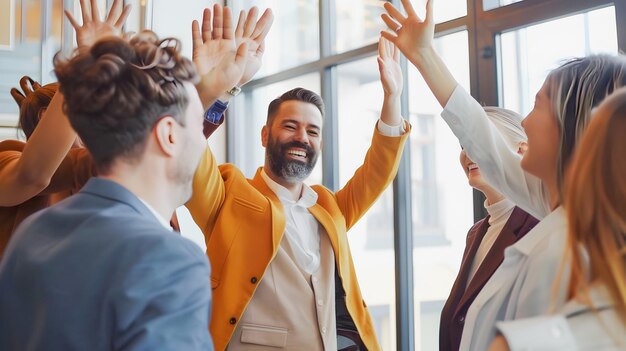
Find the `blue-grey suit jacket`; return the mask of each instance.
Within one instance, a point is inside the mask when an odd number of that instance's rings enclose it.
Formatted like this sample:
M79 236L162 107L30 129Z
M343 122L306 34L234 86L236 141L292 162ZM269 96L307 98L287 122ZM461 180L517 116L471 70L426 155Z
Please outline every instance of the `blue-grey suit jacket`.
M213 350L211 338L208 330L211 298L210 269L207 257L197 245L163 227L148 208L133 194L117 183L99 178L92 178L79 193L49 208L35 214L22 223L11 240L0 265L0 350Z

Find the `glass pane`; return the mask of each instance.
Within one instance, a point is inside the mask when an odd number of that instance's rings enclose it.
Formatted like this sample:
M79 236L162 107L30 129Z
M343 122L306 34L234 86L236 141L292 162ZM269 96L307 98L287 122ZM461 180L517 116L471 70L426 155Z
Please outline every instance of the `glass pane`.
M274 20L272 28L266 39L266 47L262 67L256 78L260 77L316 60L320 58L319 11L319 0L297 1L271 0L247 0L233 2L233 14L238 14L241 9L247 9L256 5L262 12L267 8L271 8L274 14Z
M297 87L305 88L320 94L320 85L319 74L313 73L255 89L250 93L236 99L239 102L237 112L228 116L236 119L237 131L236 138L237 142L236 149L237 154L235 158L237 165L247 177L253 177L258 167L263 166L265 158L265 150L262 146L261 139L261 129L265 124L267 116L267 109L270 102L287 91ZM316 166L306 182L308 184L322 184L322 155L320 155Z
M391 185L357 224L349 231L348 236L360 287L373 319L378 338L384 350L395 350L395 338L396 334L395 317L395 277L393 240L394 236L393 215L393 191ZM376 123L379 117L383 98L383 90L380 82L375 56L340 66L337 70L338 76L338 119L340 179L341 186L345 185L363 161L370 144Z
M385 12L383 5L385 1L381 0L342 0L338 1L334 1L335 5L336 23L336 34L335 51L339 53L374 43L378 40L379 34L385 27L380 15Z
M152 24L152 30L158 34L160 38L173 37L177 38L181 41L183 54L187 57L192 58L192 47L191 24L194 19L201 22L204 8L212 5L207 2L191 0L180 0L176 1L166 0L152 0L152 18L147 22Z
M532 109L535 95L542 85L549 71L557 67L565 60L570 58L584 56L597 53L607 53L614 54L618 53L615 8L612 6L547 22L500 34L501 51L501 100L504 107L521 113L525 115Z
M473 223L473 207L472 190L459 162L460 144L440 116L441 108L417 70L410 64L409 75L409 99L410 121L413 127L410 140L411 170L412 210L414 247L413 254L414 268L415 350L438 350L439 317L459 269L468 231ZM462 31L435 39L435 47L460 84L469 90L469 56L467 31ZM420 288L428 285L428 289Z
M440 23L468 15L467 14L467 0L447 0L443 1L435 1L434 6L434 17L436 23ZM425 8L426 0L412 0L413 5L415 9L420 16L425 13Z
M504 6L519 2L524 0L483 0L483 7L484 11L492 10L493 9Z

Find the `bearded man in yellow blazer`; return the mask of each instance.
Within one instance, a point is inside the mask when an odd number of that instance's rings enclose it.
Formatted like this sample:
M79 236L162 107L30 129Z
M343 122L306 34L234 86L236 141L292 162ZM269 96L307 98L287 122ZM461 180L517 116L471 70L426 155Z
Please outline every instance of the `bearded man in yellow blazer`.
M341 190L334 192L320 185L310 187L303 183L313 169L322 147L321 132L325 107L320 96L305 89L297 88L287 92L270 103L266 124L262 130L262 143L266 150L265 166L258 169L253 179L248 179L233 164L218 165L209 149L205 154L194 177L192 198L187 205L195 221L203 232L212 269L211 280L214 295L210 327L216 350L336 350L344 347L337 341L338 329L344 335L352 335L353 342L363 350L380 350L372 320L361 295L347 238L347 232L367 211L395 177L410 127L400 116L400 97L403 82L396 47L382 38L379 42L378 64L384 91L384 100L380 119L376 124L372 141L363 164Z

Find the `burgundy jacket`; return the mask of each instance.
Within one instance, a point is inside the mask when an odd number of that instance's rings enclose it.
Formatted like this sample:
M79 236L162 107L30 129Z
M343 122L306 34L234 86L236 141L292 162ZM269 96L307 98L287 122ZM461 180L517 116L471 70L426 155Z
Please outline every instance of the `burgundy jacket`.
M505 249L519 240L537 224L538 220L516 206L499 235L482 263L479 267L468 286L467 282L474 257L489 226L489 216L479 221L469 230L461 267L441 314L440 327L439 350L444 351L457 351L460 345L466 313L470 305L483 287L503 261Z

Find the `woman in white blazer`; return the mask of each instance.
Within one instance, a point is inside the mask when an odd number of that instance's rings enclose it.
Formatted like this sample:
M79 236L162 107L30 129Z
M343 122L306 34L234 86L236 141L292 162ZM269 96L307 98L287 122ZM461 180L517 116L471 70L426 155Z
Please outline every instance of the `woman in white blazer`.
M408 0L402 0L406 16L389 4L385 4L386 13L381 16L391 30L381 34L396 44L406 57L417 67L444 110L442 116L464 147L468 155L481 168L483 176L496 189L528 213L542 221L523 238L505 250L505 259L475 299L466 313L460 350L486 350L496 335L495 322L537 316L545 313L550 305L552 287L559 274L558 268L564 253L566 237L566 222L561 203L564 172L579 137L587 125L592 108L598 105L609 93L626 84L626 59L622 57L595 56L573 60L552 71L537 95L535 107L522 123L528 137L528 149L522 158L508 148L480 105L458 84L432 46L434 30L432 0L427 3L427 12L423 21L419 18ZM568 279L562 279L554 301L558 308L565 303Z
M492 343L490 351L547 349L554 350L626 350L626 158L623 153L626 147L626 89L620 89L598 107L574 157L568 174L563 206L566 210L569 229L566 253L566 258L571 259L571 271L569 278L568 296L570 300L558 313L553 315L498 323L498 328L503 334Z

